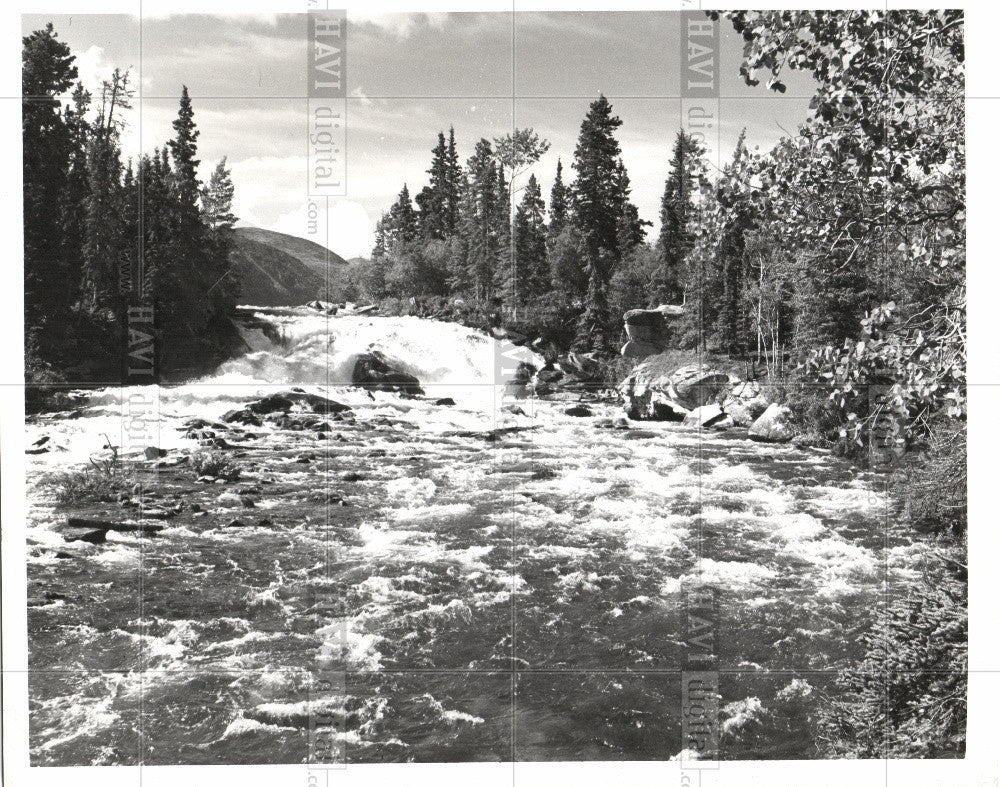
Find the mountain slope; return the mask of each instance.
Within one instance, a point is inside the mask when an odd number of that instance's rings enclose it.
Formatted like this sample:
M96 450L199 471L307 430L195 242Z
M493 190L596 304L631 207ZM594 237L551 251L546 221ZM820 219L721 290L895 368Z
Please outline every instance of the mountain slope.
M252 227L235 228L235 243L230 259L240 283L239 303L267 306L298 305L317 298L335 301L344 300L348 279L349 266L343 258L313 242L276 232ZM326 291L328 278L330 291Z

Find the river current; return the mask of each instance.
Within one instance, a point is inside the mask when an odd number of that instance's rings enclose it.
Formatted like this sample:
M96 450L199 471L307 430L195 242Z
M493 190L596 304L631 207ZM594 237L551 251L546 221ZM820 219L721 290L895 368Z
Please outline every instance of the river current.
M159 448L157 505L178 510L154 536L111 531L105 544L64 540L66 515L108 516L109 506L69 512L55 501L53 478L119 446L132 390L89 391L75 411L34 416L27 425L29 443L48 436L49 452L27 457L30 745L33 764L301 763L316 757L317 725L336 718L333 745L346 762L615 759L667 760L682 752L681 675L690 665L688 587L708 588L715 603L710 620L720 685L722 755L737 758L817 756L811 727L824 699L836 693L835 673L861 656L861 637L885 602L914 579L924 546L892 534L878 478L818 449L753 443L740 431L716 432L657 422L614 428L621 407L594 396L591 418L566 415L567 400L505 400L496 380L495 340L464 327L424 319L325 315L301 309L251 309L274 330L247 332L251 351L200 380L142 390L154 399ZM239 428L224 452L243 469L238 481L200 484L177 460L199 447L185 432L194 417L211 421L249 401L293 386L353 407L354 419L332 420L328 432L287 428L277 421ZM414 398L348 387L355 357L374 346L422 381L426 396Z

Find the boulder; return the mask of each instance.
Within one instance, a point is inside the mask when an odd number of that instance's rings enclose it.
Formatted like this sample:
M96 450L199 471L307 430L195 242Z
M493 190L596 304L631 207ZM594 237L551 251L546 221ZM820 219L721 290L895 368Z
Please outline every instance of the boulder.
M685 417L683 423L686 425L704 428L718 426L726 422L732 423L719 404L708 404L690 411Z
M683 422L690 411L682 405L670 398L670 392L655 391L651 394L646 419L638 418L633 420L649 420L673 422Z
M677 400L691 410L700 407L711 401L730 386L731 382L728 374L708 367L704 365L681 367L673 372L669 379Z
M764 442L787 442L791 440L795 433L791 418L791 412L787 406L776 404L770 404L766 409L751 425L748 431L748 435L751 439Z
M622 348L621 353L622 357L641 359L659 353L662 349L659 345L644 341L630 339Z
M636 366L619 386L619 391L625 400L627 415L634 420L682 421L689 411L707 403L730 385L728 375L705 367L686 366L676 370L665 355L657 355L646 359Z
M563 371L553 366L547 366L540 370L539 370L535 376L536 382L549 384L558 382L565 376Z
M593 413L591 409L585 405L580 404L569 408L564 411L566 415L577 417L589 417L593 415Z
M391 391L413 394L424 394L419 380L414 376L394 367L382 352L374 349L358 356L352 374L352 383L372 390Z
M683 315L685 309L681 306L662 305L654 309L636 309L626 312L624 316L624 324L628 340L621 352L624 357L641 358L660 353L669 347L674 332L673 320Z
M736 384L726 395L722 402L722 408L732 419L737 426L750 426L766 410L769 403L762 393L758 383L751 381Z
M626 430L630 428L626 418L619 417L617 418L601 418L594 421L592 425L596 428Z
M258 427L262 426L263 422L260 418L248 408L229 411L220 418L226 423L238 423Z

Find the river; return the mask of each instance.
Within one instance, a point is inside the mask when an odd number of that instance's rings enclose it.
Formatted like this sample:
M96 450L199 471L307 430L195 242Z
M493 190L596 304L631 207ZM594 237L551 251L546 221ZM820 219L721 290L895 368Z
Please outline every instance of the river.
M154 399L159 446L168 452L155 468L158 503L180 509L155 536L110 532L106 544L64 540L66 514L109 515L110 505L71 512L55 503L53 476L108 454L104 437L121 446L124 403L135 390L87 391L76 411L33 416L26 426L29 443L48 436L51 451L27 457L30 741L32 764L299 763L315 755L317 719L338 719L334 745L348 762L615 759L669 760L681 751L681 671L688 667L686 588L698 583L713 594L712 628L721 696L723 757L817 757L811 728L823 698L836 693L835 673L861 656L861 638L883 602L913 579L924 547L893 532L877 477L819 450L750 442L741 431L701 431L663 422L608 429L621 407L594 397L591 417L571 417L563 400L501 400L494 340L465 327L416 318L321 315L308 309L250 309L274 330L247 332L251 351L196 382L141 390ZM212 421L246 402L295 385L349 405L355 417L331 421L329 432L285 428L273 420L226 434L243 475L231 483L200 483L178 459L199 447L184 431L192 417ZM423 382L425 398L348 388L353 360L370 347L379 348Z

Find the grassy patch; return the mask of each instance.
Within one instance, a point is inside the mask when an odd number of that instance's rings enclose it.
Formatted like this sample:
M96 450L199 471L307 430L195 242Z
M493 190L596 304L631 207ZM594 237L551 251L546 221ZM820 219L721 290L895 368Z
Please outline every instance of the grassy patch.
M209 476L230 481L238 480L242 472L242 468L235 462L221 452L199 452L191 455L190 462L191 466L197 476Z
M111 447L112 455L106 459L90 459L90 465L82 469L59 475L55 482L57 501L64 506L89 502L112 502L120 500L134 485L133 480L126 477L125 468L120 459L116 448Z

